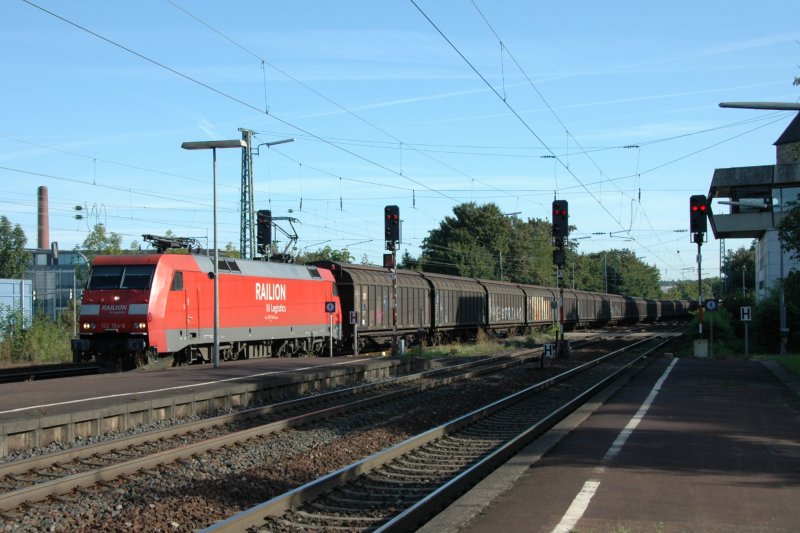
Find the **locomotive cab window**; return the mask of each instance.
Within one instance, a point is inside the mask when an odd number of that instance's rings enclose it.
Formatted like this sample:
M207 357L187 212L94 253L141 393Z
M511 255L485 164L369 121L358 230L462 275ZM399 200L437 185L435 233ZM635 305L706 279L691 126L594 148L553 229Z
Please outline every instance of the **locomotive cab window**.
M183 278L183 272L179 271L174 272L171 288L172 291L179 291L184 289Z
M135 289L141 290L148 289L155 269L155 265L130 265L126 266L114 265L95 266L91 272L87 287L92 290Z
M120 289L137 289L141 290L149 288L152 275L154 271L155 267L151 265L137 265L133 266L126 266L124 269Z
M96 266L91 271L88 283L88 289L93 290L114 289L119 287L119 283L122 275L122 266Z

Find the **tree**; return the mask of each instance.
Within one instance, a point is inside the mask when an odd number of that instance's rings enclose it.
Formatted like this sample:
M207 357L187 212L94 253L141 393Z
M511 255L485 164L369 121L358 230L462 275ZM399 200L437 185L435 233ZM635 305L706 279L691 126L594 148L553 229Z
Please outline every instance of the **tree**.
M604 252L591 254L584 266L585 278L589 286L575 286L586 291L605 292L607 287L607 293L647 298L659 298L663 296L660 287L660 274L655 266L648 265L636 256L634 252L626 249L617 250L613 249Z
M498 206L492 203L479 206L474 203L464 203L453 208L454 217L446 217L440 224L439 228L431 230L421 245L422 251L420 261L425 271L468 277L499 279L501 256L509 256L512 231L511 219L503 214Z
M421 271L421 266L420 262L418 258L414 258L406 249L403 253L398 265L398 268L408 270Z
M552 227L551 223L541 219L529 219L525 222L513 216L510 220L511 226L511 235L508 252L501 255L502 263L501 275L496 278L525 284L552 286L556 283L552 258L552 246L551 241ZM568 244L568 251L574 249Z
M19 224L12 226L10 220L5 216L0 216L0 278L21 278L29 259L28 255L25 251L25 246L27 239L24 232Z
M80 248L76 246L75 251L81 251L90 264L97 255L119 255L123 253L122 246L122 236L114 232L108 232L103 224L100 223L95 225L84 240ZM86 279L86 273L81 266L78 273L78 278L82 280Z
M780 352L780 285L776 284L771 290L768 296L759 302L753 310L752 321L749 328L754 340L755 350L774 353ZM784 299L786 311L786 321L789 326L787 350L795 353L800 346L800 328L792 325L800 323L800 272L792 271L784 278Z
M606 257L604 251L599 253L581 254L571 257L567 264L567 273L574 281L574 288L592 292L604 293L607 289L607 282L605 277L607 273L605 266Z
M299 255L295 261L299 264L305 264L317 261L327 260L331 261L347 263L352 263L355 259L345 247L341 250L336 250L326 245L323 249L304 253Z
M784 212L784 215L777 228L779 237L785 250L791 253L791 258L800 258L800 201L788 202L789 210Z
M232 242L228 242L225 246L223 253L224 256L230 258L240 258L240 254L239 249L234 246ZM184 249L185 253L189 253L189 249Z
M728 251L723 260L723 264L726 274L726 285L724 288L724 296L735 294L739 294L745 296L755 290L755 241L752 242L749 248L741 248L735 251Z
M665 291L665 297L670 299L698 301L698 291L697 280L682 280L675 282L674 285ZM702 299L705 300L719 295L714 292L715 281L719 278L704 278L701 283Z

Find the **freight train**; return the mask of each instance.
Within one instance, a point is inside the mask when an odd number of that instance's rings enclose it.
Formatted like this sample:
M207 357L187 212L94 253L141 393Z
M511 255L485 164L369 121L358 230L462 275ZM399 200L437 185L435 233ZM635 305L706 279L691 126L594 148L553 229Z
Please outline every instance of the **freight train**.
M386 347L395 336L409 345L416 343L438 344L453 340L475 338L481 330L490 335L520 334L560 322L560 312L554 304L560 295L552 288L397 269L395 307L392 271L382 268L327 261L304 265L222 258L218 262L219 305L217 334L220 359L317 355ZM73 359L77 362L93 358L131 368L164 356L173 356L175 364L211 361L214 334L213 259L203 255L147 254L95 257L82 298L78 337L72 340ZM563 290L563 318L564 328L685 318L697 303L680 300L654 300L572 290Z

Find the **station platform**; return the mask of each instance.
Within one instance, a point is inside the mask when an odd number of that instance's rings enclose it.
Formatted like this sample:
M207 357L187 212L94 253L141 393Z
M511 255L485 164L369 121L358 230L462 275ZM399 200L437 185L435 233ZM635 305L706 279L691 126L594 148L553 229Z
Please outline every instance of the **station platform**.
M425 532L618 532L787 532L800 530L800 402L798 381L774 364L743 360L658 359L623 386L591 401L507 463L419 530Z
M15 451L48 446L53 443L92 438L170 419L190 418L254 404L273 403L304 395L438 367L437 361L377 357L361 357L343 358L312 357L308 358L271 358L222 362L218 368L202 365L173 368L141 369L128 372L100 374L39 381L0 384L0 458Z

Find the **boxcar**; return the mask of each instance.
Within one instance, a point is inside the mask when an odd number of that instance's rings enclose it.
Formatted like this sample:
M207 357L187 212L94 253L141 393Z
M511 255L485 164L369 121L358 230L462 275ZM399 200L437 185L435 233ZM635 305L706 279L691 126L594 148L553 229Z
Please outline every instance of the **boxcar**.
M528 329L546 327L558 321L553 312L553 303L557 295L552 288L528 285L519 285L525 296L525 324Z
M423 276L431 286L431 308L432 320L430 325L429 338L430 342L437 344L450 340L475 338L479 329L483 328L486 322L486 305L487 297L485 288L474 279L438 274L424 273Z
M479 279L478 282L485 288L487 296L486 327L489 332L496 334L510 334L522 332L524 324L526 297L520 286L512 283Z
M320 261L313 264L330 270L336 280L342 307L343 329L343 343L347 346L351 346L356 332L349 319L351 311L356 312L357 328L359 339L359 349L368 348L382 348L391 344L393 333L392 279L388 271L382 268L328 261ZM416 337L420 331L429 328L431 323L430 302L430 285L420 273L407 270L397 270L397 335L410 341Z

